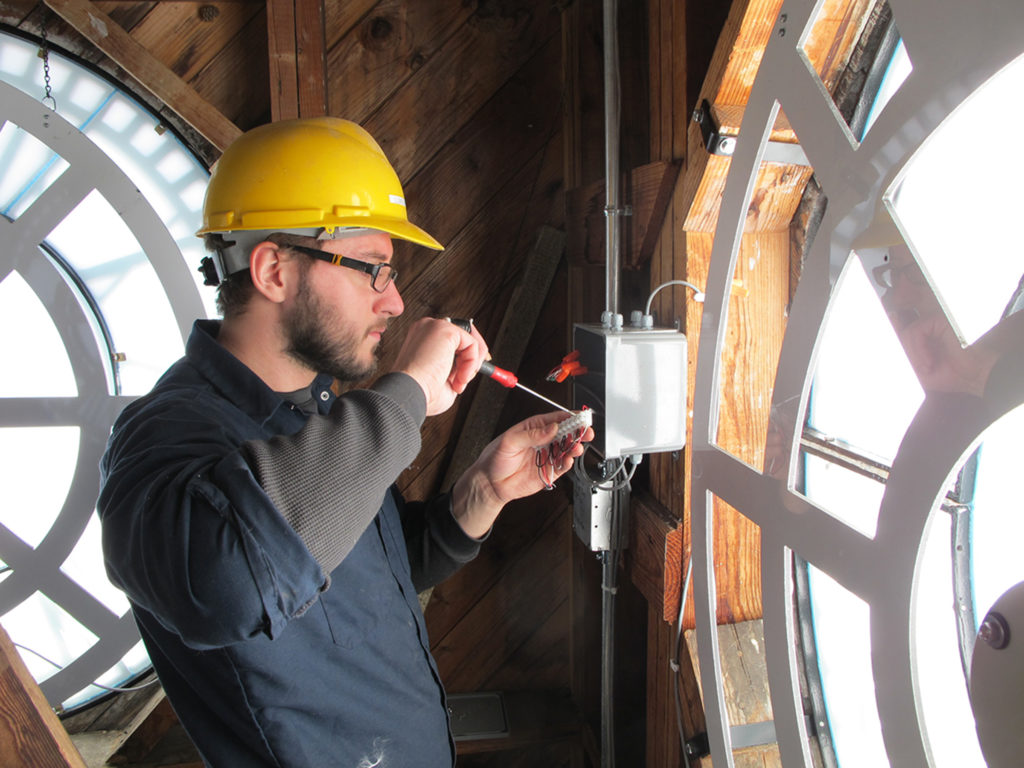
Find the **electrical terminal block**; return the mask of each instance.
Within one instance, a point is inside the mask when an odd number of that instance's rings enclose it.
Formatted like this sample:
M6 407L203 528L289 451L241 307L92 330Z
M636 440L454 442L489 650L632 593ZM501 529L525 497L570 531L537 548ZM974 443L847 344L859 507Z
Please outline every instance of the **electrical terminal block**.
M552 441L546 446L541 447L536 450L536 464L539 476L549 490L553 487L555 471L559 471L563 468L566 458L580 441L588 428L593 424L593 411L585 406L580 411L572 411L570 416L562 421Z
M554 441L559 442L568 435L572 434L577 440L582 437L583 432L593 424L593 411L585 406L581 410L572 412L572 415L561 422L555 436ZM578 431L578 435L574 434Z

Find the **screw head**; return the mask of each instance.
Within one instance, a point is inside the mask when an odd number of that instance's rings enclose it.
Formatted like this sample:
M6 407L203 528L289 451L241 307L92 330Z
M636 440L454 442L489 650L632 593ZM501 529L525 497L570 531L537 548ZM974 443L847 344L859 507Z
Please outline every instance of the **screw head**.
M1009 644L1010 638L1010 629L1006 620L1000 613L993 611L988 613L982 622L978 632L978 638L982 640L995 650L1000 650L1005 648Z

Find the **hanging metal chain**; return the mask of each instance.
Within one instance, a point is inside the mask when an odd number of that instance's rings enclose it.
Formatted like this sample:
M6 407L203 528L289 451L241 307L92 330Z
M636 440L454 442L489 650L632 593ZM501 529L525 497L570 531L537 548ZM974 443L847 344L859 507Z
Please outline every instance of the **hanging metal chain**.
M52 106L53 111L57 112L57 105L52 93L49 56L49 48L47 35L48 29L49 13L44 18L41 30L41 42L40 57L42 58L43 64L44 83L45 89L42 101L45 105L48 101Z

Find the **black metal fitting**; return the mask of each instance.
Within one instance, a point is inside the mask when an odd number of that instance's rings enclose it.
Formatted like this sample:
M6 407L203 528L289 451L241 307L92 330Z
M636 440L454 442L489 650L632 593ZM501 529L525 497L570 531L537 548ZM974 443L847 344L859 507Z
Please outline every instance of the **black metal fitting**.
M706 732L701 732L685 742L685 751L687 756L692 759L699 759L710 755L710 746Z

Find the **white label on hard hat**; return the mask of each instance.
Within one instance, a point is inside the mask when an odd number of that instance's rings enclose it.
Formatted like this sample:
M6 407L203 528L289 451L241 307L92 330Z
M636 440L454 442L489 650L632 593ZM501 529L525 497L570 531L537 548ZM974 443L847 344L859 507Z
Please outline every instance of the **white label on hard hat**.
M404 198L400 196L392 194L389 194L389 198L391 203L399 205L405 207L406 205Z

